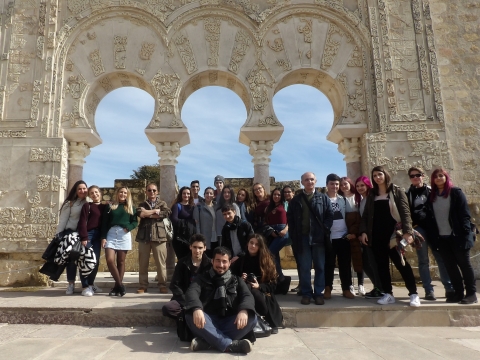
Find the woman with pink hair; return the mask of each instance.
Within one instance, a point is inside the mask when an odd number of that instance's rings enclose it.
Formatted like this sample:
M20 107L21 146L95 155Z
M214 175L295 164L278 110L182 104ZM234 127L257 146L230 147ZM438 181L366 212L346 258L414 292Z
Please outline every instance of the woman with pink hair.
M370 292L365 293L365 298L381 298L383 295L382 287L375 260L372 249L368 246L362 246L362 255L363 269L365 273L372 282L374 287ZM355 180L355 203L362 217L364 210L367 197L370 191L373 187L369 178L363 175Z
M443 259L452 284L456 292L447 298L446 302L451 303L470 304L477 303L475 279L474 271L470 261L470 250L474 245L474 236L470 221L471 217L467 202L465 195L460 188L454 187L448 172L444 169L440 168L433 171L431 178L431 191L429 201L431 207L434 219L432 228L434 235L432 238L437 241L438 247Z

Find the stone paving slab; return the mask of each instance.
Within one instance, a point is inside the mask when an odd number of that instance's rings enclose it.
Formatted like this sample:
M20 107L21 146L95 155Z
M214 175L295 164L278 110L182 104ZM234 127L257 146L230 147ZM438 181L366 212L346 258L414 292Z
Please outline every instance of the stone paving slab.
M0 353L3 359L13 359L17 360L86 359L111 360L138 358L145 360L156 359L173 360L180 359L185 360L222 359L238 359L245 358L263 360L267 358L312 360L329 358L350 360L397 359L480 359L480 327L454 328L425 327L421 328L312 328L280 329L279 334L257 340L251 353L247 355L235 354L222 354L213 350L192 353L189 349L189 343L179 341L174 330L163 327L117 327L113 328L55 325L18 325L0 324Z

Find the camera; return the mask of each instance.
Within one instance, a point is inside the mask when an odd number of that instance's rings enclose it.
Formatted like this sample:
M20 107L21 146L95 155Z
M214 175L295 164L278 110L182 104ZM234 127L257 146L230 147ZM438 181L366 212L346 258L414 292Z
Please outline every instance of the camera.
M400 242L400 243L402 247L402 249L404 249L409 245L406 239L402 239Z
M253 283L255 283L257 280L257 278L255 274L251 273L247 275L246 282Z

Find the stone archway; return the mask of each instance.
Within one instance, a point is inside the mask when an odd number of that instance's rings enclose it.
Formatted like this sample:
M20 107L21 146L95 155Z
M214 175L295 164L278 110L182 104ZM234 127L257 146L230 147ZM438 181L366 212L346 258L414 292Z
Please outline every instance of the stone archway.
M316 0L310 2L279 0L201 0L197 1L159 0L123 0L112 4L107 0L35 1L5 2L1 38L3 48L0 84L0 154L2 158L0 181L0 246L3 252L22 255L25 251L38 255L55 231L58 209L68 183L81 177L84 160L91 148L101 143L94 117L96 106L107 93L120 86L136 86L150 93L155 99L155 113L144 132L158 152L162 169L161 194L166 201L173 201L175 166L182 147L189 143L189 134L180 117L182 106L189 94L202 86L213 85L225 86L239 94L247 109L247 120L239 130L239 141L247 146L253 159L256 181L268 184L270 153L284 130L273 109L272 98L277 91L291 84L306 84L316 87L330 99L335 116L328 139L334 142L345 156L348 172L351 177L380 164L385 165L395 176L413 165L420 165L429 170L436 165L453 169L454 162L449 151L451 140L447 136L432 18L428 0ZM401 184L407 183L404 176L394 179ZM476 196L471 185L467 193ZM464 181L472 182L471 173ZM471 156L464 155L466 165Z

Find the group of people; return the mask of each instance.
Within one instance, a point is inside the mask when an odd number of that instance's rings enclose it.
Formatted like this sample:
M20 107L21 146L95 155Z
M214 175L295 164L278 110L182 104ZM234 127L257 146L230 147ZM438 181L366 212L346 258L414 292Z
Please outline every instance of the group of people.
M171 207L159 198L156 184L151 183L146 186L146 200L134 209L130 190L125 187L118 188L111 202L102 205L100 189L96 186L89 187L81 180L75 184L61 207L57 232L67 234L78 232L82 245L93 250L98 260L103 247L108 268L116 282L109 295L124 296L126 292L123 282L126 255L132 246L131 231L138 226L137 236L139 259L139 294L148 292L148 263L152 251L157 269L157 282L160 293L168 293L166 267L168 224L164 219L170 219L174 229L171 243L178 260L170 285L173 297L163 308L164 315L175 318L183 315L194 337L191 343L192 350L197 351L214 347L221 351L251 352L249 336L259 316L264 317L276 334L283 320L275 295L277 286L287 280L282 271L279 252L291 243L297 266L299 285L294 289L301 297L301 303L323 305L332 295L335 263L338 263L342 295L350 300L356 297L352 276L352 264L358 280L357 294L376 299L383 305L394 303L389 260L394 264L404 280L409 293L411 306L421 306L412 269L404 256L405 248L410 245L416 249L420 275L425 292L425 300L436 300L431 279L428 252L429 247L437 263L447 302L469 304L477 302L474 274L469 254L475 238L465 194L455 186L445 169L433 170L430 187L425 182L426 174L419 166L408 169L411 185L406 193L393 183L389 174L381 165L372 169L371 178L362 175L355 181L333 174L327 175L325 191L316 191L316 175L309 171L300 176L303 189L296 192L289 186L274 189L269 195L262 184L254 183L251 194L245 187L235 192L220 174L214 178L214 187L207 187L200 197L200 182L195 180L180 190ZM82 295L91 296L99 290L94 283L99 261L96 267L88 276L81 276ZM76 274L76 264L67 264L68 294L73 294ZM374 288L367 293L364 286L364 272L371 280ZM313 288L311 276L312 263L314 271Z

